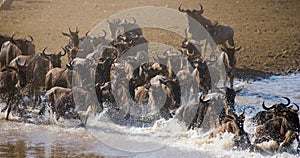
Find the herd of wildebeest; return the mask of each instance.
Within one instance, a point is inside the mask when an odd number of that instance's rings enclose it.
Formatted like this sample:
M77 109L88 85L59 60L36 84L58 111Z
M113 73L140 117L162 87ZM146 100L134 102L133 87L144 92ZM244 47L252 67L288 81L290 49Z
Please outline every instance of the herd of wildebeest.
M262 103L263 111L259 111L251 120L257 125L254 142L251 142L247 133L244 129L244 112L238 116L235 109L235 97L239 90L234 90L233 83L235 72L236 59L234 54L241 47L235 47L233 38L234 32L231 27L218 24L202 16L204 10L201 4L199 10L182 9L180 4L178 11L186 13L190 22L192 18L201 24L219 47L216 47L217 55L212 55L210 59L205 59L202 52L197 46L203 46L199 41L193 39L193 31L197 33L197 28L191 28L186 29L192 36L184 39L179 50L170 49L163 52L155 52L159 54L151 62L147 52L147 48L135 49L139 45L148 43L134 18L107 20L112 40L107 40L107 31L102 30L104 35L96 37L88 36L79 37L78 27L74 32L69 27L69 33L61 33L69 39L65 46L60 53L47 53L46 48L39 52L35 52L34 38L29 35L29 39L15 39L14 35L10 36L0 35L0 45L2 45L0 55L1 70L0 75L0 91L3 101L6 105L1 112L7 111L6 119L9 119L10 110L14 110L21 117L22 110L27 108L26 104L20 104L25 94L32 100L32 109L39 109L39 115L43 115L46 109L51 109L56 115L56 119L63 118L80 118L84 124L90 113L101 113L104 109L108 110L114 119L128 120L133 118L144 121L156 120L160 118L169 119L173 117L185 123L188 129L204 127L206 122L210 122L211 138L220 133L229 132L235 134L234 141L236 146L241 149L258 150L257 144L272 140L277 143L277 151L286 151L296 139L298 143L297 151L300 151L299 138L300 130L298 112L300 107L285 97L288 103L278 103L269 107ZM224 90L218 90L214 88L220 77L211 77L213 68L209 68L220 60L225 67ZM66 67L62 68L61 58L66 56L68 60ZM142 112L146 113L145 118L151 114L152 117L145 120L141 117L136 117ZM76 99L81 101L75 103L84 104L78 107L74 104ZM129 49L131 53L124 55ZM40 96L46 96L43 101ZM188 102L194 98L195 102ZM210 116L205 115L210 112Z

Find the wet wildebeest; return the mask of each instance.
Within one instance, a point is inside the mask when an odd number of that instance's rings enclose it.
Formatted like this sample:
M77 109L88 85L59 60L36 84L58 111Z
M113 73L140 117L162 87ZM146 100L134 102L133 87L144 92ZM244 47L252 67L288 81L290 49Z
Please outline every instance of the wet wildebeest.
M192 103L185 105L182 106L176 111L175 116L179 121L183 121L189 129L200 128L203 121L205 115L208 109L209 104L210 100L207 100L205 97L201 96L199 98L199 103Z
M29 93L33 95L35 98L33 106L34 109L36 107L35 106L40 104L41 100L40 96L41 92L41 89L45 87L45 79L46 75L49 70L49 69L58 67L59 69L61 66L61 57L65 55L60 52L57 54L52 53L48 54L45 54L45 48L42 52L37 54L31 55L20 55L14 59L10 62L10 66L15 67L17 67L17 62L21 64L23 64L27 63L27 68L26 75L29 85Z
M13 59L19 55L31 55L35 53L35 45L33 44L32 43L33 40L31 36L31 41L24 39L19 39L15 40L13 39L14 35L13 34L9 41L4 42L1 47L0 58L1 67L5 65L8 65Z
M148 92L149 97L148 104L150 106L151 112L157 113L158 111L160 114L160 116L167 120L167 119L172 118L172 114L171 116L172 111L180 107L180 87L178 82L174 79L169 79L162 75L156 75L155 77L151 78L150 82L149 80L150 86Z
M46 104L48 104L51 109L53 113L55 113L57 121L60 117L67 118L75 118L73 119L79 118L78 114L75 111L75 104L73 96L72 90L68 88L58 87L54 87L52 88L46 92L45 96L45 100ZM40 110L39 114L43 114L46 106L44 104L44 107Z
M226 77L224 81L224 86L226 86L229 77L230 87L233 88L233 83L235 72L236 63L235 52L239 51L242 48L240 47L234 47L230 48L224 47L225 48L221 48L223 52L222 51L221 58L223 61L225 67Z
M201 49L200 50L199 45L200 43L194 40L191 40L185 39L182 43L181 47L184 49L181 50L184 56L187 56L187 59L190 64L191 62L202 58ZM193 66L192 64L193 68L196 68ZM190 72L192 71L191 69Z
M188 64L186 67L186 69L181 70L176 74L176 78L178 79L180 85L181 95L181 100L187 102L196 100L198 93L199 89L196 81L193 77L189 70Z
M144 85L150 82L151 78L155 77L157 75L162 75L167 77L172 76L175 78L175 76L172 72L172 74L169 74L168 68L164 65L158 63L148 62L150 63L145 63L140 66L133 71L133 77L130 79L129 84L129 89L130 95L134 101L134 96L135 92L133 91L138 87Z
M235 112L229 115L225 115L220 126L210 133L210 137L215 137L218 135L216 134L224 133L226 132L235 134L234 139L235 146L239 149L244 149L242 150L249 149L249 147L252 151L252 146L247 132L245 132L244 127L245 116L243 110L243 113L239 115L238 116Z
M299 119L298 115L299 107L298 105L294 103L294 105L298 108L296 109L292 109L293 105L288 107L281 103L282 104L276 104L272 107L277 110L273 110L273 115L267 114L265 114L265 118L262 117L263 113L260 114L260 117L256 117L265 119L260 121L266 121L264 122L259 122L263 124L257 126L256 131L256 138L254 142L256 144L266 141L273 140L277 142L279 151L284 150L292 144L295 139L298 141L298 145L297 149L299 153L300 149L300 145L299 136L300 128ZM269 117L268 121L267 119Z
M235 112L235 98L237 94L238 93L243 89L235 90L232 88L230 88L226 87L225 90L225 95L224 108L223 106L222 111L219 116L219 121L220 125L226 115L229 115Z
M282 97L287 100L287 103L281 103L275 104L270 107L265 106L265 104L264 102L262 103L263 111L259 111L252 119L257 125L261 125L268 121L269 120L277 116L281 116L282 111L287 108L290 104L291 102L289 98L285 97Z
M2 93L6 95L8 95L6 105L1 111L2 112L3 112L7 109L8 109L6 117L7 121L12 107L12 105L15 101L16 105L16 108L18 108L19 99L18 97L20 88L21 88L25 87L27 83L26 76L26 66L24 65L19 65L17 62L18 67L17 69L13 67L5 66L1 69L0 74L0 93Z
M192 75L196 81L198 85L199 89L199 91L203 92L203 94L208 94L209 90L211 90L212 85L211 78L208 66L206 62L202 59L198 60L196 60L191 62L194 66L195 68L192 74Z
M46 90L50 90L53 87L57 86L67 88L71 88L72 86L72 75L73 71L70 62L66 66L66 68L54 68L47 72L45 80L45 86Z
M113 64L113 59L111 58L100 58L97 62L96 70L95 75L95 88L97 96L98 102L102 105L106 101L103 92L103 86L107 83L111 81L110 75L111 73L111 68ZM108 89L111 89L110 84L108 85ZM108 94L108 96L111 96L112 94ZM113 100L110 101L114 102ZM110 91L108 92L110 93Z

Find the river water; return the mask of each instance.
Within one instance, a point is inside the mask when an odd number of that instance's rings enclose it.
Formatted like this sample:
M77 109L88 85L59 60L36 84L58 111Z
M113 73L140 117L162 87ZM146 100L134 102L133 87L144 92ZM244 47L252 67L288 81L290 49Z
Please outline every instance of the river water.
M88 120L88 124L87 128L79 127L79 120L67 120L61 119L57 122L50 114L40 117L21 120L14 115L10 122L4 119L6 113L0 113L0 157L102 157L181 157L266 157L299 157L299 155L294 154L293 149L289 152L279 153L265 152L261 153L242 150L235 150L232 140L233 135L226 133L215 138L208 138L208 133L200 129L187 131L183 125L174 119L166 120L158 120L153 126L135 127L117 125L113 123L103 114ZM274 76L267 79L263 79L254 81L237 81L236 87L243 87L243 89L236 98L236 108L238 113L245 109L246 116L245 129L251 137L254 132L254 127L247 120L260 110L263 101L269 106L274 103L281 102L287 102L281 97L288 97L293 102L300 104L300 74L294 74L285 76ZM272 142L267 142L264 146L271 146ZM100 118L102 124L95 124ZM295 148L297 144L293 143L292 148Z

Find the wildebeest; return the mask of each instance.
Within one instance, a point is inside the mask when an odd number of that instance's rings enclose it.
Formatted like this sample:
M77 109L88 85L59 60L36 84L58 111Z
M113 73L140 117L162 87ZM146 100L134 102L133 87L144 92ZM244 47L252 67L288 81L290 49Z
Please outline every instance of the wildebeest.
M30 41L29 41L25 39L19 39L15 40L13 39L14 35L13 34L9 41L4 42L1 47L0 58L1 67L5 65L8 65L13 59L19 55L31 55L35 53L35 45L33 44L32 43L33 40L31 36L30 36L32 40Z
M109 43L109 41L105 39L107 34L106 31L102 30L104 34L103 36L93 36L86 34L79 42L78 48L78 52L76 57L85 58L87 58L88 55L91 56L89 54L93 54L100 47L104 45L108 45ZM71 46L70 48L72 48ZM75 48L77 48L76 46Z
M68 44L67 47L66 45L64 49L62 46L62 48L64 51L68 56L68 62L69 62L76 58L78 53L78 49L80 48L76 47L70 47Z
M192 66L193 64L195 68L192 74L192 75L196 81L198 85L199 89L199 91L203 92L204 94L208 94L209 90L211 90L212 86L211 78L208 66L205 60L204 62L203 59L198 60L192 61Z
M186 9L182 9L181 6L183 4L180 4L178 8L178 9L180 12L184 12L188 14L188 18L192 18L194 19L192 20L189 19L189 26L197 26L192 23L193 20L195 20L198 22L204 27L207 25L211 25L212 22L208 19L202 16L203 12L204 12L203 7L201 4L199 4L200 8L199 10L193 9L194 10Z
M231 114L235 112L235 98L237 94L238 93L243 89L235 90L232 88L228 88L227 86L225 89L225 98L224 105L222 109L222 111L219 116L219 121L220 125L221 123L224 119L225 116Z
M262 103L263 111L259 111L252 119L257 125L261 125L268 121L269 120L277 116L280 116L283 110L286 109L287 109L291 102L289 98L285 97L282 97L287 100L287 103L281 103L275 104L270 107L267 107L264 102Z
M235 134L234 139L235 146L239 149L252 149L252 146L249 137L248 133L244 130L244 123L245 119L244 110L243 113L239 115L238 116L235 112L229 115L225 115L221 125L210 133L210 137L215 137L218 135L216 134L224 133L226 132Z
M49 106L51 109L53 113L55 113L57 121L60 117L67 118L79 118L78 114L75 111L75 104L73 96L72 90L68 88L58 87L54 87L52 88L46 92L45 97L45 101ZM45 106L40 110L39 114L40 114L44 113L45 107Z
M70 88L72 87L72 68L69 63L68 65L67 63L67 68L54 68L47 72L45 80L45 86L46 90L50 90L53 87L57 86L61 87Z
M188 128L189 129L200 128L203 121L205 115L208 109L209 104L210 100L207 100L204 96L200 96L199 99L199 103L191 103L186 105L182 105L176 112L175 114L175 118L179 120L184 122Z
M130 95L134 100L134 94L135 94L134 90L138 87L144 85L148 83L150 83L151 78L155 77L157 75L162 75L166 77L172 76L176 77L175 76L172 72L172 74L169 74L168 68L166 66L159 63L153 62L149 62L141 65L133 71L133 75L131 79L129 81L129 89Z
M76 29L73 33L69 27L69 34L67 33L62 32L63 35L69 37L69 45L72 47L78 47L79 45L79 34L78 36L79 32L78 27L76 27Z
M7 121L12 107L13 102L17 103L16 104L16 107L18 107L18 101L19 103L17 96L18 98L19 89L26 86L27 82L26 77L26 66L24 65L19 65L17 62L18 67L17 69L13 67L5 66L1 69L0 74L0 93L7 94L8 96L6 104L6 107L5 107L0 111L3 112L7 109L8 109L6 117Z
M166 51L162 54L165 56L161 57L160 58L157 54L157 59L159 63L166 65L170 71L172 71L176 74L182 69L183 65L183 55L179 52L175 50L170 49Z
M199 47L200 45L200 43L194 40L190 39L191 40L185 39L184 38L184 42L183 40L181 47L184 49L181 50L184 56L187 56L187 60L188 60L190 64L193 61L200 59L202 57L201 50ZM193 64L192 66L194 67Z
M29 85L29 92L31 95L32 93L35 98L33 106L34 109L37 103L40 104L41 100L40 96L41 92L41 89L45 87L45 81L46 75L49 70L49 69L58 67L59 69L61 66L61 57L65 55L60 52L57 54L52 53L48 54L45 53L46 48L44 48L44 50L40 53L32 55L20 55L14 59L10 62L10 66L18 68L17 67L17 62L21 64L27 64L27 68L26 75Z
M221 58L219 59L222 59L224 64L226 73L226 77L224 81L224 86L226 86L229 77L230 87L233 88L233 83L235 72L236 63L235 52L239 51L242 48L240 47L235 47L229 48L225 47L223 48L222 49Z
M300 145L299 136L300 128L299 119L298 115L299 107L298 105L294 103L294 105L298 108L296 109L292 109L293 106L286 107L285 105L277 104L276 105L271 107L278 109L275 111L274 109L273 114L268 113L268 115L263 115L266 117L270 117L268 118L264 118L264 119L261 125L257 126L256 131L256 138L254 142L256 144L260 143L265 141L272 140L276 141L279 145L278 150L281 150L290 146L292 142L293 142L296 138L298 142L298 146L297 150L299 151L300 149ZM263 116L262 114L259 116Z

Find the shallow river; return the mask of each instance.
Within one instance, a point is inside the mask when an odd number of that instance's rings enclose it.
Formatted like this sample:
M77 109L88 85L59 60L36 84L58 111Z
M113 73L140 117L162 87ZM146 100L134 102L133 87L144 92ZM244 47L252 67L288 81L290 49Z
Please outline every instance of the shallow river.
M207 132L200 130L202 129L186 131L182 125L173 119L167 121L163 120L158 120L152 127L135 127L116 125L110 121L104 114L88 120L88 128L78 127L79 120L63 120L55 121L52 116L47 115L40 118L29 119L25 123L13 117L11 122L4 119L5 114L0 112L0 157L97 157L178 157L253 157L299 157L299 155L288 153L271 153L267 152L261 153L235 150L232 144L233 135L227 133L215 138L208 138ZM267 106L277 102L286 102L281 97L289 97L291 101L300 104L300 73L286 76L275 76L268 79L244 82L242 81L238 82L238 86L243 88L236 98L236 108L239 113L244 109L246 116L245 129L251 136L254 132L254 128L246 120L262 109L261 104L264 100ZM101 119L101 124L94 124ZM291 146L295 148L296 142Z

